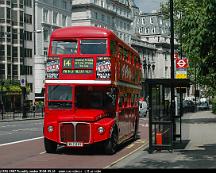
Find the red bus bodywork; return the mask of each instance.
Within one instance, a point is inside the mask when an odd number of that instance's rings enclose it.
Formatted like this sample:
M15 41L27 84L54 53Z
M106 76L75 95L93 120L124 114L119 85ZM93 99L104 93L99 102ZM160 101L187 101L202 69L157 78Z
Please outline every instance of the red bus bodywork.
M86 26L77 26L75 27L68 27L55 30L51 35L47 61L45 87L45 106L44 129L44 138L45 148L47 152L55 152L57 148L57 144L61 144L67 147L84 147L92 144L101 143L107 153L111 154L115 153L117 145L132 137L135 137L138 127L139 120L138 111L138 101L141 88L140 84L141 76L141 66L139 56L137 52L117 37L112 31L102 28Z

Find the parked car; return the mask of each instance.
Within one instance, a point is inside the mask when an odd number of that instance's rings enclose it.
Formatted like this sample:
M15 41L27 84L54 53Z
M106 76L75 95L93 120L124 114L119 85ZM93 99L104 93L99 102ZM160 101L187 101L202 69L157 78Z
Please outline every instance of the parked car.
M207 101L203 102L201 102L197 105L197 109L200 110L209 110L209 105Z
M148 106L146 101L139 101L139 113L140 117L146 117L148 110Z
M196 107L195 103L191 100L184 100L183 103L183 109L184 113L191 112L195 112L196 108Z

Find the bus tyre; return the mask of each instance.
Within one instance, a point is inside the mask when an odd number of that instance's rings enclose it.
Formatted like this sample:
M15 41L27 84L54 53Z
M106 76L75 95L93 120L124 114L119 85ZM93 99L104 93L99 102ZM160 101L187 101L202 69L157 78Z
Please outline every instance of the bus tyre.
M115 153L117 149L118 143L118 135L116 131L117 130L113 130L111 136L105 143L105 153L111 155Z
M57 143L45 138L44 139L44 143L45 149L47 153L55 153L57 149Z
M138 123L136 119L134 132L133 139L134 141L137 140L138 136L137 137L138 133Z

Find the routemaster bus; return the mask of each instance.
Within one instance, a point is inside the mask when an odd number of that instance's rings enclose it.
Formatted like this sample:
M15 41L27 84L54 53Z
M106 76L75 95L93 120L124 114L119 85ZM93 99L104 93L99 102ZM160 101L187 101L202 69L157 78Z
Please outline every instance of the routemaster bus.
M104 150L106 154L114 154L118 146L125 141L136 137L139 121L138 104L141 88L141 66L138 52L125 43L120 39L109 29L87 26L74 26L57 29L51 33L46 69L45 92L45 100L44 135L44 143L46 152L51 153L55 153L59 145L63 145L66 147L85 147L99 144Z

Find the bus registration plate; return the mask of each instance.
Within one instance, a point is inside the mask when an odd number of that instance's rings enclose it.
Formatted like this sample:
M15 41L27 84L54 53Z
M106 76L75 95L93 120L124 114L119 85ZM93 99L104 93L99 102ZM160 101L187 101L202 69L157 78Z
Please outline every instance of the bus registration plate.
M83 147L83 143L81 142L67 142L67 146L72 147Z

